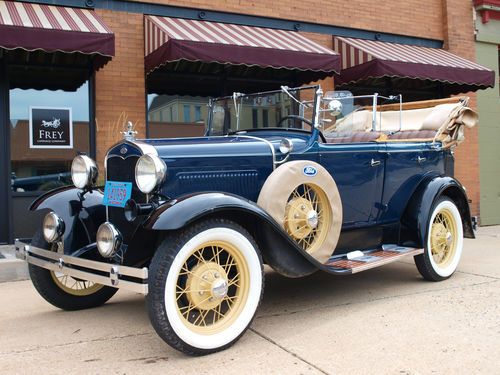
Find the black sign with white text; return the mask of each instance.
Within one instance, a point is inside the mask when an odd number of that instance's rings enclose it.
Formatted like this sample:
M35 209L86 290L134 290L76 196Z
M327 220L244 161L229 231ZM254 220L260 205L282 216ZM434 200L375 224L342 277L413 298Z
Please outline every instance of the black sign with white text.
M30 148L73 148L73 130L72 123L71 108L58 108L36 107L30 107Z

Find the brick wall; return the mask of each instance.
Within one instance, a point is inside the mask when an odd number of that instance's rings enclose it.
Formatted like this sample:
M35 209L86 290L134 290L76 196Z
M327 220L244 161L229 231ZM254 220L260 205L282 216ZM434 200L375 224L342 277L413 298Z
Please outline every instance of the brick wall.
M145 120L146 116L145 101L144 50L143 15L119 13L107 10L97 10L98 14L113 31L115 35L115 56L106 66L96 73L96 109L97 131L97 159L102 170L104 157L108 148L122 138L121 134L123 123L125 117L135 124L140 137L145 137Z
M216 0L136 0L151 3L156 3L207 10L214 10L310 22L364 29L436 39L443 39L441 0L407 0L403 1L381 0L377 1L367 0L335 0L325 1L311 0L307 1L287 0L278 1L258 0L238 1ZM461 2L469 4L469 0Z
M442 6L443 10L443 31L445 44L445 48L451 52L473 61L475 60L475 47L473 17L473 9L472 2L467 1L443 0ZM466 129L465 135L466 139L464 143L457 147L455 157L456 155L455 173L456 177L467 189L468 198L472 200L471 207L472 215L479 215L480 192L479 177L479 151L478 127L471 129ZM471 100L469 104L472 108L476 108L476 95L473 93L467 93Z
M452 52L473 60L475 59L474 34L472 20L472 2L453 0L418 0L396 1L380 0L376 3L368 0L334 1L313 1L301 2L289 0L274 2L263 0L236 1L232 2L217 0L147 0L151 2L209 10L215 10L334 25L428 38L444 40L445 46ZM97 9L98 13L115 33L116 41L116 56L96 75L96 117L98 122L97 141L98 159L101 165L107 148L120 138L116 122L124 112L137 126L140 136L145 136L145 97L143 27L143 17L139 14L130 14ZM473 214L477 215L479 211L479 179L478 134L477 128L466 132L467 141L456 150L456 176L467 187ZM303 33L309 38L328 47L332 48L332 38L328 35ZM325 91L333 90L333 79L328 79L322 82ZM472 103L475 107L475 95L471 94Z

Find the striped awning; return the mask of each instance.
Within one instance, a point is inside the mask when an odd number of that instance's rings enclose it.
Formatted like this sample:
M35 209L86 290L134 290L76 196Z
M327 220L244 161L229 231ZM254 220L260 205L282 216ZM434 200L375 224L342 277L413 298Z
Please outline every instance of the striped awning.
M36 51L74 53L79 53L98 56L96 69L105 64L114 54L114 34L92 10L12 1L0 1L0 48L8 50L22 49L26 51Z
M224 23L153 16L145 16L145 41L146 71L149 73L170 62L183 60L195 62L255 66L263 68L285 69L321 73L311 76L312 80L317 76L321 78L339 71L340 65L340 57L337 53L310 40L297 32Z
M393 43L334 36L334 50L342 56L342 69L340 75L336 80L336 86L358 83L368 79L391 77L404 78L442 82L452 89L447 93L455 93L473 91L494 86L495 80L495 73L489 69L442 49Z

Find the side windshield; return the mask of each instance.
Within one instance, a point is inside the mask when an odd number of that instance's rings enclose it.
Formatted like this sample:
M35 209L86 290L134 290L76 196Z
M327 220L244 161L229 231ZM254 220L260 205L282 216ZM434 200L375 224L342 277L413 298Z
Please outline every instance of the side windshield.
M211 108L210 135L225 135L243 131L283 128L290 128L311 131L313 122L316 86L306 88L286 89L278 91L247 95L238 94L228 97L219 98L212 101Z

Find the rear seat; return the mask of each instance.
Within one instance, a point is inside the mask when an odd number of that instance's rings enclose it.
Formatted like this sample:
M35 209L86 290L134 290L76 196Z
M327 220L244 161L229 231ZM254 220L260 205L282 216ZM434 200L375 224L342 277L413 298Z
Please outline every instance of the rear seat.
M393 134L388 134L381 132L374 131L364 132L354 132L349 134L343 133L337 133L333 132L324 134L326 140L328 144L351 143L381 142L400 141L428 141L433 140L437 132L433 130L408 130L404 131L400 131Z
M358 143L373 142L377 140L383 133L374 131L368 132L356 132L349 134L343 133L341 136L338 132L337 134L333 132L324 134L327 143Z
M395 140L427 140L432 139L436 136L436 131L434 130L410 130L406 131L402 131L394 133L395 134L388 135L388 141Z

